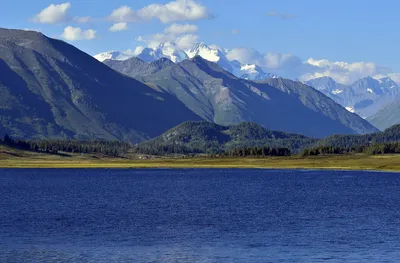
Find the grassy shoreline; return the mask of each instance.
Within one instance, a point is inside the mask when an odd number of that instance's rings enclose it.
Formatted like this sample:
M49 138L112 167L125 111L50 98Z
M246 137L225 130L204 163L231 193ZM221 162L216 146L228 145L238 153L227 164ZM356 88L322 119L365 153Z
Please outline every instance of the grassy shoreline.
M259 159L253 158L208 158L204 157L188 158L161 158L145 160L134 159L130 157L126 158L112 158L95 156L90 154L65 156L36 153L0 148L0 168L82 168L86 169L93 168L252 168L275 169L316 169L339 170L365 170L371 171L376 170L383 171L400 172L400 155L357 155L307 157L305 158L297 157L272 157Z

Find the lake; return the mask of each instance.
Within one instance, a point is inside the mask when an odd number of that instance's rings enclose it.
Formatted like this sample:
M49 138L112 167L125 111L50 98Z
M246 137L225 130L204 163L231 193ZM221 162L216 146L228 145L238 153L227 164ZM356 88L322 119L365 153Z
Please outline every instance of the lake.
M128 170L30 169L24 170L0 169L0 262L332 262L393 262L400 259L400 173L337 171L223 169L185 170L154 169L150 170Z

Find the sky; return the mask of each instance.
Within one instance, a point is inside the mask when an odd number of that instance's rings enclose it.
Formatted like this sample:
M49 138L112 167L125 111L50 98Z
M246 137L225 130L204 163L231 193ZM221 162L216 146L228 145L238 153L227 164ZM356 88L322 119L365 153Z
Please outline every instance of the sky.
M400 10L400 1L394 0L350 0L211 0L66 0L62 1L48 0L2 0L0 27L33 30L39 31L50 37L62 39L92 55L109 50L134 50L139 46L153 46L165 41L171 41L181 48L186 48L196 42L203 42L209 45L215 45L222 49L229 49L228 58L237 59L243 63L254 63L271 72L305 80L316 77L330 76L341 82L346 84L368 75L375 77L392 77L396 82L400 82L400 65L398 51L400 40L398 29L398 10Z

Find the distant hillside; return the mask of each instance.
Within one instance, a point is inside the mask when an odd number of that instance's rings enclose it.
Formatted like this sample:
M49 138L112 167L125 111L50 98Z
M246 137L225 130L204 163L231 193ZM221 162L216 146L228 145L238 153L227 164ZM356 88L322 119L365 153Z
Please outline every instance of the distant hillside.
M267 147L276 148L286 148L290 149L292 153L298 153L304 149L325 146L343 148L348 148L361 146L365 147L371 145L386 143L400 142L400 125L394 126L382 132L363 135L335 135L322 139L311 138L301 135L277 131L272 131L254 123L241 123L237 125L225 126L218 125L210 122L200 121L202 122L186 122L171 129L154 139L138 144L136 150L139 152L149 154L159 154L180 153L184 154L201 153L205 153L212 154L225 152L235 148Z
M364 134L378 131L376 128L358 116L349 112L329 98L312 88L299 82L278 78L268 79L264 81L257 82L240 79L231 74L216 64L205 60L198 56L190 60L186 60L160 70L154 74L138 78L146 83L156 86L175 96L194 112L205 120L226 126L243 122L253 122L272 130L280 130L315 137L323 137L335 134Z
M6 133L16 138L64 138L122 140L137 142L156 136L168 129L188 120L199 120L201 119L173 96L162 90L150 87L132 78L123 75L113 70L85 53L62 41L46 37L40 33L29 31L0 29L0 136Z
M373 116L367 119L371 122L371 123L380 129L383 130L393 125L395 125L400 124L400 99L396 101L392 103L391 103L379 111Z
M349 147L374 144L396 142L400 142L400 125L396 125L387 129L383 132L379 132L370 134L362 135L336 135L325 138L319 141L317 145L322 145L338 147Z
M214 123L202 121L203 122L186 122L171 129L154 139L138 145L138 150L145 153L152 154L173 152L190 153L217 153L237 147L241 148L262 146L265 147L285 147L291 149L293 153L298 151L303 148L309 146L317 142L317 140L300 135L287 133L278 131L272 131L253 123L242 123L237 125L227 126L218 125Z
M323 77L315 79L306 82L306 84L320 91L337 102L350 111L355 113L365 118L370 118L374 115L386 105L400 99L400 86L391 79L387 78L375 79L371 77L365 77L347 86L338 83L329 77Z

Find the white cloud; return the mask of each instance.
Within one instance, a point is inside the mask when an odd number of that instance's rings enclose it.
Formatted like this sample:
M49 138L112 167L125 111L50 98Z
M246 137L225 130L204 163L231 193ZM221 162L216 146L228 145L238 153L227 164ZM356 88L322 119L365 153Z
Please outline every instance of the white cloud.
M224 52L223 48L218 45L214 44L212 44L208 46L211 47L209 48L220 50L218 51Z
M318 60L311 58L305 61L291 54L283 54L270 52L263 54L253 49L245 48L233 48L226 53L229 60L237 60L246 64L256 64L263 68L265 71L277 74L281 76L304 81L315 78L326 76L331 77L337 81L344 84L349 84L361 78L368 76L377 77L375 76L390 77L395 81L400 82L400 74L393 73L391 69L377 65L376 63L370 62L355 62L353 63L336 61L331 61L324 59Z
M176 35L189 34L194 33L198 31L198 27L196 25L186 24L177 24L175 23L173 24L164 30L164 33Z
M74 20L78 23L85 24L83 23L88 23L93 19L89 16L84 16L86 17L75 17Z
M194 44L199 42L199 36L190 34L188 34L177 38L175 41L175 43L178 48L183 50L188 49L194 46Z
M135 56L139 55L145 48L146 47L140 46L137 47L133 50L129 50L127 51Z
M259 61L262 56L262 54L255 50L250 48L234 48L230 50L229 49L226 55L229 60L237 60L245 64L252 64L256 62L259 63Z
M109 15L108 19L115 22L135 22L136 20L134 12L130 7L126 6L122 6L117 9L113 10L111 14Z
M296 66L302 63L300 59L295 56L291 54L284 54L268 52L267 54L263 54L253 49L249 48L235 48L227 51L227 58L230 60L236 60L240 61L245 64L256 64L262 67L272 69L278 69L283 67L292 66Z
M379 76L383 77L388 76L393 78L397 78L398 74L392 73L391 69L377 65L376 63L370 62L353 62L355 63L341 62L340 61L334 62L324 59L320 60L316 60L311 58L303 63L313 66L313 71L307 73L300 77L303 80L307 80L319 77L327 76L331 77L337 81L344 84L349 84L361 78L368 76L374 77Z
M72 5L68 2L56 5L52 4L41 11L41 12L34 16L33 21L37 23L48 24L57 24L62 23L68 21L68 11Z
M115 32L120 31L128 30L128 28L127 23L123 22L119 22L121 23L116 23L112 25L109 29L109 31Z
M133 22L149 20L153 19L157 19L164 23L168 23L180 21L191 21L210 18L213 16L208 9L195 1L196 0L176 0L165 4L152 4L145 7L136 11L127 6L121 6L120 8L113 10L108 19L114 22Z
M191 33L197 32L198 28L197 26L188 24L173 24L166 28L163 33L159 33L149 36L138 36L135 41L146 43L148 48L155 48L164 43L168 43L168 45L173 46L177 48L182 50L190 48L199 41L199 36Z
M60 36L63 38L70 41L85 40L91 40L95 38L96 36L96 31L95 31L91 29L85 30L80 29L82 28L75 28L71 26L69 26L65 28L63 34Z
M199 42L199 36L194 34L186 34L178 36L171 34L166 34L158 33L160 34L155 34L149 37L138 36L135 41L146 43L148 48L155 48L161 44L165 43L169 43L171 45L183 50L190 48L194 45L194 44Z

